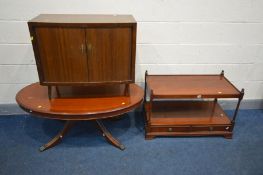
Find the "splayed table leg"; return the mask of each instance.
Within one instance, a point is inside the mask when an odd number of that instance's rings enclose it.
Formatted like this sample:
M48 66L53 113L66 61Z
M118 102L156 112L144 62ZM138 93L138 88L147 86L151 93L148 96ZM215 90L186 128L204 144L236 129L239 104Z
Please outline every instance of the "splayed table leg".
M102 122L103 121L97 120L96 121L96 122L103 135L108 142L114 146L122 150L126 149L125 148L125 146L124 145L119 142L121 141L119 141L111 135L111 134L105 127Z
M66 121L66 122L62 130L52 139L46 144L44 145L39 148L39 152L40 150L41 152L46 150L57 145L57 144L61 142L62 139L65 135L71 128L75 122L76 121Z

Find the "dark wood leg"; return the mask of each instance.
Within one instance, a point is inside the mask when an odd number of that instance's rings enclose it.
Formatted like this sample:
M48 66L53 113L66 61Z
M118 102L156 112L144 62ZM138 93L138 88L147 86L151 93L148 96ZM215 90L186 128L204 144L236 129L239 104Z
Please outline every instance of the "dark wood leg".
M228 139L232 139L232 134L227 134L229 135L224 135L224 138Z
M40 152L41 150L41 152L46 150L57 145L57 144L61 142L62 139L65 135L71 128L73 125L75 121L66 121L66 122L62 130L52 139L46 144L40 147L39 150Z
M55 87L57 96L59 99L61 96L59 90L59 88L57 86Z
M130 94L130 85L129 84L125 84L125 96L129 96Z
M125 148L125 146L120 143L117 139L113 137L109 131L108 131L100 120L96 120L96 122L103 135L108 142L114 146L122 150L126 149Z
M52 86L48 86L48 95L49 99L51 99L52 91Z
M145 140L151 140L155 138L155 136L151 135L145 135Z
M244 93L244 89L242 89L241 92L241 96L239 98L236 108L233 118L231 122L234 123L235 123L235 121L239 108L242 98L243 100Z

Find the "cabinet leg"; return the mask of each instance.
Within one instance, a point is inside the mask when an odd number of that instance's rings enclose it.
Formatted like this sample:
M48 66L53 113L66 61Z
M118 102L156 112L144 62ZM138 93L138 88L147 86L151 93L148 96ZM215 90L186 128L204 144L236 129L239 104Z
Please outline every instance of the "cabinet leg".
M55 146L59 143L60 143L63 138L68 131L70 130L74 123L74 121L66 121L66 122L62 130L52 139L46 144L40 147L39 150L40 151L42 152L50 148Z
M155 138L155 136L151 135L145 135L145 140L151 140Z
M52 91L52 86L48 86L48 95L49 99L51 99Z
M229 135L224 135L224 138L227 139L232 139L232 134L227 134Z
M125 146L124 145L119 142L121 141L119 141L111 135L112 134L108 131L100 120L96 120L96 122L103 135L108 142L114 146L122 150L126 149L125 148Z
M57 96L59 99L61 96L58 86L55 87Z
M125 93L124 91L125 95L125 96L129 96L130 94L130 85L129 84L125 84Z

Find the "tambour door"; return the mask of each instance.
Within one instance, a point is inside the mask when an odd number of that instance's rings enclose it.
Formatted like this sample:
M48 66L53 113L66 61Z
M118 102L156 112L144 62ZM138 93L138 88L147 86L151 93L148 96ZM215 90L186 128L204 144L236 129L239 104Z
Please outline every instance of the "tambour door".
M88 81L87 58L85 47L85 29L77 28L70 28L48 27L36 27L35 29L37 40L39 54L41 66L41 71L43 75L44 82L51 83L58 83L58 84L86 82Z
M89 82L113 82L132 81L132 75L131 71L132 65L131 51L132 39L132 32L131 28L127 27L121 27L117 28L90 28L86 29L86 40L87 52L88 68Z

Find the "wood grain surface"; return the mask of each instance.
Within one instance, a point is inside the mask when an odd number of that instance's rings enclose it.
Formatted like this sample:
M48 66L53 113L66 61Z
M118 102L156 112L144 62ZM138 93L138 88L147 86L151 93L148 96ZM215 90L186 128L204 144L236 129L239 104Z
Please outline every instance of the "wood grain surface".
M39 63L40 63L43 74L44 80L48 82L82 82L88 81L88 65L84 48L85 46L85 30L78 28L66 28L52 27L54 28L46 27L40 27L35 30L37 38L38 49L40 57Z
M222 125L231 124L231 121L219 105L219 104L212 101L167 101L163 102L153 102L152 109L152 116L149 122L153 125Z
M132 79L131 74L132 63L131 58L131 47L132 39L131 41L132 32L131 28L100 28L86 29L86 40L87 50L88 70L89 74L88 75L88 80L91 82L98 82L117 81L130 80Z
M53 119L68 120L88 120L99 119L117 116L128 112L134 109L140 105L143 100L143 92L142 88L135 84L130 84L130 96L125 96L124 93L125 86L123 85L94 86L80 87L59 87L59 91L61 96L60 98L56 98L56 93L54 90L52 95L52 99L49 99L47 94L48 92L47 87L39 85L39 83L34 83L24 88L17 93L16 98L17 103L19 104L21 108L30 113L36 114L37 116L49 118Z
M149 88L153 90L153 96L159 98L157 97L164 98L237 98L241 95L240 91L235 88L224 76L218 75L160 75L148 75L147 78L147 84Z

